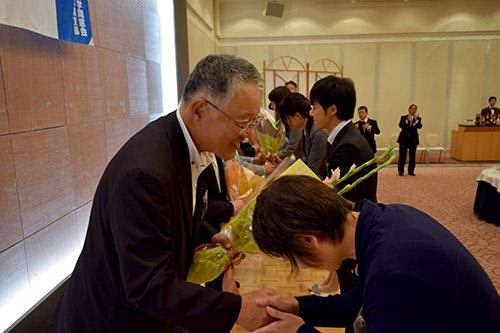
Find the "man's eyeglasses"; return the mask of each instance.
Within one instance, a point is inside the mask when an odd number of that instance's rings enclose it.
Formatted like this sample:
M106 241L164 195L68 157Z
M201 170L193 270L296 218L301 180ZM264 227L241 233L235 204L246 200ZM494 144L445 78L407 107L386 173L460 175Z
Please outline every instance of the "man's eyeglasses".
M230 120L241 129L244 131L248 130L255 127L257 123L261 120L261 116L260 115L254 120L241 124L233 119L227 114L223 111L217 106L213 103L209 101L204 98L202 98L205 102L214 108L221 113L227 118Z

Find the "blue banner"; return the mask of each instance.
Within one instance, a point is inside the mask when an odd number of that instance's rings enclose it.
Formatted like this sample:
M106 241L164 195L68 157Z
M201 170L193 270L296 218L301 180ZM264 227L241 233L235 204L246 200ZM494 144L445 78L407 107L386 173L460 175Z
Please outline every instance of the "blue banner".
M56 2L57 17L58 33L59 39L72 42L87 44L89 44L92 39L92 33L89 13L88 4L88 0L55 0Z

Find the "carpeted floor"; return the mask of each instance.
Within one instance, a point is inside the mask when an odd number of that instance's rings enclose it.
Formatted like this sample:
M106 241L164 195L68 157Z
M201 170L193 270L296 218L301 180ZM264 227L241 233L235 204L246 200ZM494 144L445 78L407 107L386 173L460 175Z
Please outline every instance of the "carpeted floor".
M397 168L392 166L379 171L378 196L379 203L404 203L415 207L425 212L440 222L457 237L474 256L486 271L496 288L500 291L500 228L481 220L472 212L477 185L476 179L481 171L490 166L427 166L417 165L415 172L417 176L413 177L406 174L402 177L397 175Z

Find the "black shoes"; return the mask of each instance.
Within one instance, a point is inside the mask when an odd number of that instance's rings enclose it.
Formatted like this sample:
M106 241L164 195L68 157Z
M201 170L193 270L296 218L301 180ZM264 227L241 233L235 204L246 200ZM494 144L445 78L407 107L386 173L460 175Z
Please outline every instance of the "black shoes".
M416 176L414 172L409 172L408 174L411 176Z
M403 176L403 172L399 172L398 174L399 176Z

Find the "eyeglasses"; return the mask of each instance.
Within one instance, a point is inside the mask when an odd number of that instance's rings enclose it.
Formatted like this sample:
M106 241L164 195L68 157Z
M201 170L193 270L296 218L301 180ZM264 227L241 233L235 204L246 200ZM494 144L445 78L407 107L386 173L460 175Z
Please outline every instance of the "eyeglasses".
M255 127L257 123L261 120L261 116L259 115L256 119L243 124L241 124L233 119L227 114L223 111L217 106L213 103L209 101L204 98L202 98L205 102L214 108L221 113L227 118L230 120L241 129L244 131L248 130Z

